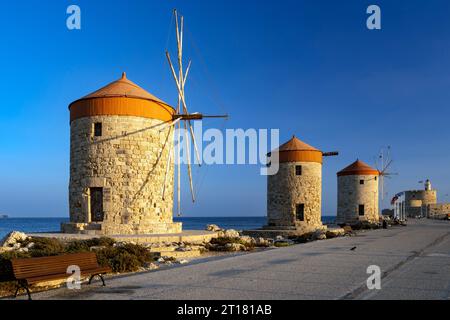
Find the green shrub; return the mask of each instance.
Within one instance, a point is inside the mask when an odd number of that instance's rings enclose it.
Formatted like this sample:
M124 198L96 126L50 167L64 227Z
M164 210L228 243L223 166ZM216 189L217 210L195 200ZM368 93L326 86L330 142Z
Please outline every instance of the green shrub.
M70 241L66 246L65 251L69 253L74 253L91 251L90 250L91 247L111 247L115 244L115 240L107 237L103 237L99 238L95 238L86 240L78 240Z
M114 247L108 247L97 251L97 256L99 264L103 266L110 266L114 272L128 272L137 271L141 267L142 267L148 262L154 261L155 255L142 246L133 244L123 244L125 245Z
M75 240L77 241L71 241L68 243L67 244L65 250L68 253L73 253L86 252L90 251L90 246L85 242L87 241L81 241Z
M8 251L0 254L0 268L3 261L8 261L15 258L30 258L31 256L28 252L10 251Z
M138 257L128 252L124 251L120 252L116 255L110 260L109 259L110 266L114 272L130 272L137 271L142 265L140 262Z
M114 272L129 272L136 271L148 262L154 261L157 256L157 253L152 253L146 248L142 246L128 243L118 246L114 246L115 242L112 238L101 237L103 238L95 238L87 240L79 240L71 241L65 244L59 240L51 238L33 238L22 241L20 245L25 246L30 243L34 243L27 253L23 253L16 251L12 251L0 254L0 271L10 272L10 260L14 258L23 258L51 256L89 251L91 247L96 246L105 248L96 251L98 262L103 266L110 266Z
M121 251L127 252L137 257L138 257L138 261L143 265L147 262L155 260L154 259L154 255L146 248L140 245L132 244L128 243L118 247Z
M56 239L50 238L32 238L25 241L34 243L33 247L29 249L29 252L32 257L38 257L53 256L62 254L65 252L65 248L62 242ZM26 246L26 243L22 244Z
M95 238L88 240L87 240L91 247L92 246L100 246L111 247L117 242L113 239L108 237L101 237L99 238Z

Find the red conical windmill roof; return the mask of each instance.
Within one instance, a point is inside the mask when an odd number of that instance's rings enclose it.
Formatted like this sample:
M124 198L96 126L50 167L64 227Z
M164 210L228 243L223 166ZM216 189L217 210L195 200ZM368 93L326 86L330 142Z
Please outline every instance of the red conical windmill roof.
M354 175L379 175L379 171L373 168L367 164L362 161L358 159L353 163L337 173L337 176Z
M279 163L288 162L313 162L322 163L322 152L314 147L298 139L297 137L293 136L291 139L272 152L279 151Z
M121 78L115 81L114 81L82 98L79 100L96 98L117 97L124 97L145 99L154 101L168 105L168 104L158 98L131 81L126 77L126 73L124 72Z
M70 121L85 117L100 116L108 115L113 116L132 116L156 119L163 121L171 121L176 110L163 101L148 92L133 82L127 79L126 75L124 72L121 78L82 98L73 102L69 105L70 115Z
M300 140L294 135L290 140L282 145L278 148L278 151L319 151L319 150L304 142Z

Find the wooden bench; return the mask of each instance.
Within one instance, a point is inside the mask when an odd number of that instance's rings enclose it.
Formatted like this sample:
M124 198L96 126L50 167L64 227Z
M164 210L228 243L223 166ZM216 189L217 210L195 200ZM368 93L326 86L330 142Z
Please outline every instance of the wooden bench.
M28 286L41 282L66 279L73 275L68 273L68 266L79 266L81 274L80 277L89 277L89 285L96 275L101 279L103 286L106 284L102 275L111 271L110 267L103 267L99 266L95 252L89 252L87 253L80 253L46 257L18 259L12 259L11 262L13 281L17 281L16 291L14 297L17 297L20 289L25 289L28 295L29 300L31 300L31 294Z

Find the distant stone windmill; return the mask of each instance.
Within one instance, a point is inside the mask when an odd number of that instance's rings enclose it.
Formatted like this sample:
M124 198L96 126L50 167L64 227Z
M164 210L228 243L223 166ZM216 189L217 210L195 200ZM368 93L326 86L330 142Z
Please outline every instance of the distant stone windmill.
M177 167L177 215L181 217L181 186L180 182L181 174L181 168L180 164L181 154L181 148L180 144L181 138L181 121L183 121L184 133L185 135L184 140L186 144L186 153L188 173L192 201L195 202L196 198L193 185L192 170L190 160L190 142L189 135L192 140L198 164L201 165L201 160L193 129L190 121L201 120L204 118L228 118L228 115L204 115L197 112L193 113L189 113L186 102L185 95L185 87L187 79L191 66L190 60L185 71L183 65L183 39L184 17L178 14L175 8L173 14L175 19L177 47L177 61L178 73L175 69L168 51L166 51L166 55L174 81L176 85L178 97L176 112L173 116L173 120L168 125L171 130L177 127L178 131L176 139L177 143L176 147ZM172 157L171 152L167 162L165 180L166 181L169 174L169 169L171 165ZM162 197L165 198L166 186L164 182L162 189Z

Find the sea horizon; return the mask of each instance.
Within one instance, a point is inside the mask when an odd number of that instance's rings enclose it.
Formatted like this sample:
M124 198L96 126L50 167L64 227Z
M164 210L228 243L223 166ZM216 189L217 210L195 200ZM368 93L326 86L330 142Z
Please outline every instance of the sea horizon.
M174 217L174 222L183 222L183 230L205 230L207 224L215 224L222 228L226 229L247 230L260 228L266 224L267 216L236 216L216 217L187 216L183 217ZM2 238L12 231L18 231L28 233L53 232L60 232L60 224L69 221L69 217L9 217L0 219L0 239ZM322 223L333 223L336 217L337 216L322 216Z

